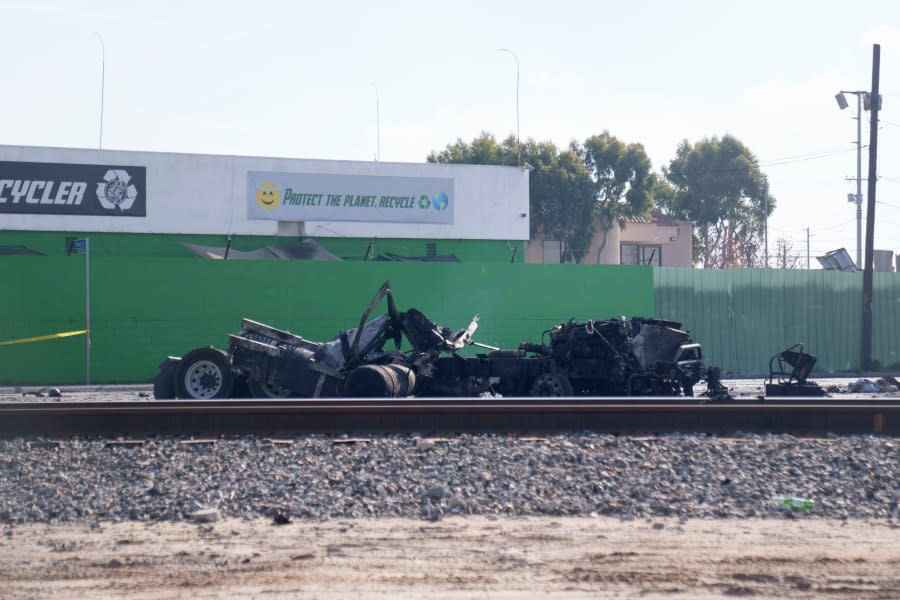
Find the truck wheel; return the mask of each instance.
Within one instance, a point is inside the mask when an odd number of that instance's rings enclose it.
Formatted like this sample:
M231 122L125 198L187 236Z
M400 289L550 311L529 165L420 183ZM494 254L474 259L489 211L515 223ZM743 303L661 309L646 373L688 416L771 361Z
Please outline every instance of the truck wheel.
M537 377L531 386L529 394L533 397L564 397L573 395L573 388L568 378L565 375L545 373Z
M192 399L212 399L227 398L231 396L234 382L234 377L226 353L214 348L198 348L182 357L175 374L175 385L176 393L179 398Z
M270 384L252 379L247 379L247 387L252 398L268 398L277 399L292 397L292 392L289 388Z
M160 365L160 370L153 382L153 395L155 400L165 400L176 398L175 382L175 377L179 362L173 359L168 359Z
M364 398L383 397L396 397L398 384L395 372L380 365L363 365L350 372L344 383L344 394L348 397Z
M384 367L393 373L397 384L395 391L395 397L407 397L414 394L416 383L416 376L414 371L410 368L406 366L398 364L389 364Z

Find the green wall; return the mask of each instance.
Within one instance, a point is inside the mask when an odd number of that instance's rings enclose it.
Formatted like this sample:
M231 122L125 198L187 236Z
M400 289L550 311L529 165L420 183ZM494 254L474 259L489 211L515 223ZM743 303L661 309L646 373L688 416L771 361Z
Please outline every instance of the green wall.
M707 270L661 268L655 270L655 301L658 317L682 321L703 345L707 363L720 365L724 371L745 374L768 374L770 356L796 343L803 343L806 351L817 356L816 371L826 372L859 371L861 360L862 284L863 274L813 270L770 270L753 269ZM873 273L873 358L884 368L900 368L900 273Z
M227 346L227 334L238 331L243 316L279 327L318 341L331 339L339 330L355 326L368 302L383 281L390 279L399 310L416 307L440 324L453 329L464 327L477 312L481 319L476 341L511 348L523 340L539 341L542 330L570 318L601 319L616 315L654 315L652 268L644 266L538 265L495 263L411 263L271 261L219 261L167 258L93 256L91 260L92 383L149 382L165 355L180 355L198 346ZM0 257L0 281L6 282L0 300L0 341L81 329L84 324L84 255L29 257ZM0 384L71 384L85 381L84 338L80 336L41 342L0 346Z
M150 257L193 258L204 261L182 244L187 243L207 246L226 247L226 235L206 235L55 232L0 231L0 247L21 245L49 256L65 256L65 237L89 237L92 255L96 257ZM455 254L461 262L497 262L501 263L524 262L524 242L497 240L437 240L378 238L312 238L329 252L347 261L363 260L371 243L370 258L388 253L404 256L426 256L429 244L433 244L437 255ZM295 238L272 236L233 236L231 248L241 251L250 251L274 244L294 243Z
M704 270L608 265L532 265L474 260L460 263L311 262L299 261L213 261L196 258L141 256L140 243L166 246L162 238L133 240L134 236L104 236L105 252L91 235L92 382L145 382L152 378L161 359L204 345L227 346L227 334L237 331L243 316L284 328L316 341L330 340L339 330L355 326L363 309L383 281L391 280L399 309L415 307L451 330L467 325L473 314L481 314L477 341L509 348L524 340L538 341L544 329L573 317L580 320L627 316L656 316L680 321L704 347L707 363L720 365L725 372L747 375L767 374L769 357L798 341L819 358L816 371L837 373L859 371L862 274L789 270ZM60 233L20 235L45 244L53 255L42 257L0 256L0 342L84 328L84 256L65 256ZM72 384L85 381L85 338L75 337L0 347L0 385ZM900 273L874 273L873 357L883 368L900 369ZM0 244L13 244L9 235ZM180 246L180 236L170 246Z

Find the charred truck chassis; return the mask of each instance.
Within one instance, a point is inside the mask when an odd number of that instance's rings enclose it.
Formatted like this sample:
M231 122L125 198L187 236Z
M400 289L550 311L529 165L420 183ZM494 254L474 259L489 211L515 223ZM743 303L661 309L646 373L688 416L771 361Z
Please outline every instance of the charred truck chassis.
M694 384L705 378L708 384L707 396L718 397L727 392L719 385L716 368L704 368L701 348L677 322L638 317L564 323L545 331L541 344L523 342L517 350L501 350L472 341L478 320L477 315L468 327L454 333L437 325L416 309L396 311L389 283L385 282L361 317L358 328L341 332L336 339L326 343L312 342L294 334L244 318L240 332L229 336L229 351L198 347L181 358L169 357L163 363L153 386L156 398L295 397L338 397L475 396L489 392L509 396L596 396L609 395L666 396L693 395ZM472 357L460 356L457 351L472 344L492 351ZM367 322L369 316L386 297L388 313ZM409 348L401 351L404 337Z
M707 377L700 345L692 342L677 322L635 317L630 323L623 318L581 323L571 321L546 331L544 337L549 334L550 344L522 343L518 350L497 350L471 359L455 355L436 359L434 366L436 376L427 382L420 395L470 395L490 391L509 396L593 396L616 395L651 396L693 396L693 385Z

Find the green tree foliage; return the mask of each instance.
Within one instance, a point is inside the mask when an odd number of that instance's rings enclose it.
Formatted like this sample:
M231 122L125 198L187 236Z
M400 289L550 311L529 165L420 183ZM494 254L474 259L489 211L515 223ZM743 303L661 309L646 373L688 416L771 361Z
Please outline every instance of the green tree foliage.
M598 254L598 263L607 245L609 231L616 224L624 228L626 218L644 215L653 207L653 193L657 178L651 171L651 163L642 145L636 143L626 144L605 131L601 134L593 136L587 139L582 146L572 145L571 149L580 156L591 174L594 184L594 195L595 199L594 214L599 217L602 236Z
M478 136L469 144L460 138L454 143L449 145L439 153L432 151L427 158L427 162L436 163L495 165L504 165L513 166L517 165L517 148L515 136L508 136L502 143L498 143L494 136L486 132L483 132Z
M538 142L530 139L521 146L522 159L533 167L530 176L530 237L534 239L540 235L562 243L562 260L580 262L587 253L594 233L592 222L594 191L590 173L577 153L572 150L560 151L552 142ZM470 143L459 139L439 153L433 152L427 158L428 162L441 163L503 165L518 165L518 148L515 136L509 136L499 144L490 133L483 132Z
M762 266L764 249L763 244L765 221L775 208L775 200L769 193L768 182L758 166L756 158L745 145L731 135L720 138L705 139L692 145L686 140L679 146L676 156L663 171L672 188L672 193L658 195L658 204L672 217L695 222L695 245L704 268L750 267Z

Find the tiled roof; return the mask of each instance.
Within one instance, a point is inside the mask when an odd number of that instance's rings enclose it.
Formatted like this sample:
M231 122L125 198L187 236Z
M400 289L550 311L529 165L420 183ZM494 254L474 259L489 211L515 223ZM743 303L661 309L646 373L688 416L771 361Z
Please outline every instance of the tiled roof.
M626 223L635 223L654 224L660 226L678 226L680 222L677 220L669 216L664 214L658 210L652 210L648 216L628 217L624 219Z

